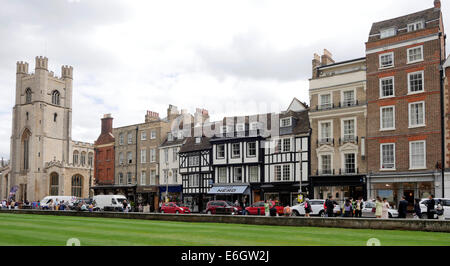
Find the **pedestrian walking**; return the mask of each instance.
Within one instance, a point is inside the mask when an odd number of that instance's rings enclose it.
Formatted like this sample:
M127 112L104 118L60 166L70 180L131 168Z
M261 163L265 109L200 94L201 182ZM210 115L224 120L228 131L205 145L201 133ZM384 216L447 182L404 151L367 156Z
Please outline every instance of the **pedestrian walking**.
M376 210L375 214L376 218L381 218L382 216L382 209L383 204L380 197L378 196L377 196L375 204L376 206Z
M345 217L352 217L353 210L352 208L352 204L350 199L346 199L348 200L345 200L345 202L342 207L342 216Z
M308 198L307 200L306 198L304 206L305 212L305 217L310 217L310 213L312 212L312 209Z
M420 205L420 199L415 199L414 210L414 218L417 219L421 219L422 217L422 213Z
M445 220L444 211L442 204L442 200L438 200L437 203L436 209L436 213L438 217L439 220Z
M401 199L400 203L399 201L398 211L399 215L398 218L406 218L407 212L408 200L407 202L405 196L402 196Z
M265 217L266 216L270 216L270 205L268 200L266 200L264 204Z
M354 209L355 217L360 218L362 217L362 206L363 204L361 196L359 199L358 197L358 201L357 199L355 205Z
M382 217L380 218L384 219L388 219L389 217L388 211L390 207L390 206L386 198L383 198L382 209Z
M327 217L334 217L334 212L335 202L333 200L332 196L330 195L326 201L325 204Z
M435 208L435 204L434 196L432 195L430 195L428 200L425 203L425 204L427 208L427 218L430 219L434 219L434 214L436 213Z
M126 214L128 211L128 204L126 200L124 200L123 203L123 210Z

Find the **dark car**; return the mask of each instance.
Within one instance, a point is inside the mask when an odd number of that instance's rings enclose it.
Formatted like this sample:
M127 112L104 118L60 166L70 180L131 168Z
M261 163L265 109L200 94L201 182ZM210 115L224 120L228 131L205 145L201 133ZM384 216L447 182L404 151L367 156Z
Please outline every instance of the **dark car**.
M217 200L215 201L209 201L206 208L205 213L210 214L229 214L233 215L238 214L239 210L238 208L234 206L229 202L221 200Z

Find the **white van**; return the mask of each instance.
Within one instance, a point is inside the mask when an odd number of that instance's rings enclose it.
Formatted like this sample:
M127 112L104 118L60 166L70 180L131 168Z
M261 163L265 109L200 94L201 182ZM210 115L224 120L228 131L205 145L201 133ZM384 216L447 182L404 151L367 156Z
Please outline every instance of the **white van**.
M49 204L52 199L54 203L63 201L65 202L69 202L69 207L72 207L74 202L77 200L77 197L73 196L45 196L40 202L40 207L43 209L47 209Z
M93 197L93 199L96 203L96 207L98 207L100 211L122 211L123 209L123 201L128 199L125 196L121 195L97 195ZM128 205L128 209L130 207L129 203Z

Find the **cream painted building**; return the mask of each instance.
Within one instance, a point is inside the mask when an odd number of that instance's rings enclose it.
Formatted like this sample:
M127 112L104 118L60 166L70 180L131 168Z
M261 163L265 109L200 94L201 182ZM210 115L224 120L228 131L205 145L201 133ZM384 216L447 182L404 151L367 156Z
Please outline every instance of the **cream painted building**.
M17 62L16 87L15 104L13 108L12 131L10 157L11 155L8 179L2 181L2 191L15 191L15 200L22 201L26 200L33 201L39 200L49 195L68 195L88 198L90 186L94 154L93 145L89 143L78 142L71 139L72 123L72 96L73 68L69 66L62 66L60 78L48 70L48 58L39 56L35 60L35 73L28 73L28 62Z
M365 57L336 63L332 58L331 53L325 49L322 56L315 54L313 61L313 76L310 80L310 112L309 117L312 130L311 141L311 173L310 180L314 194L314 198L320 198L324 199L331 195L338 200L351 197L355 198L367 196L365 181L367 171L366 150L366 120L367 112L366 89L366 72Z

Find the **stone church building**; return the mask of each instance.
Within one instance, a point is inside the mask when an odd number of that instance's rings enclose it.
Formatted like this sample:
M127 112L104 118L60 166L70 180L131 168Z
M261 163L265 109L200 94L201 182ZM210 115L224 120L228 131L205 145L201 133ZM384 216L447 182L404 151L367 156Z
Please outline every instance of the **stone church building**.
M94 153L93 144L75 141L71 139L72 123L72 98L73 68L69 66L62 66L61 77L55 76L53 72L48 70L48 58L39 56L36 60L34 73L28 73L28 62L17 62L16 87L15 103L13 110L11 145L11 155L10 164L6 172L2 173L2 187L0 196L3 200L10 196L19 201L37 201L49 195L61 195L83 197L89 197L89 193L92 182Z

